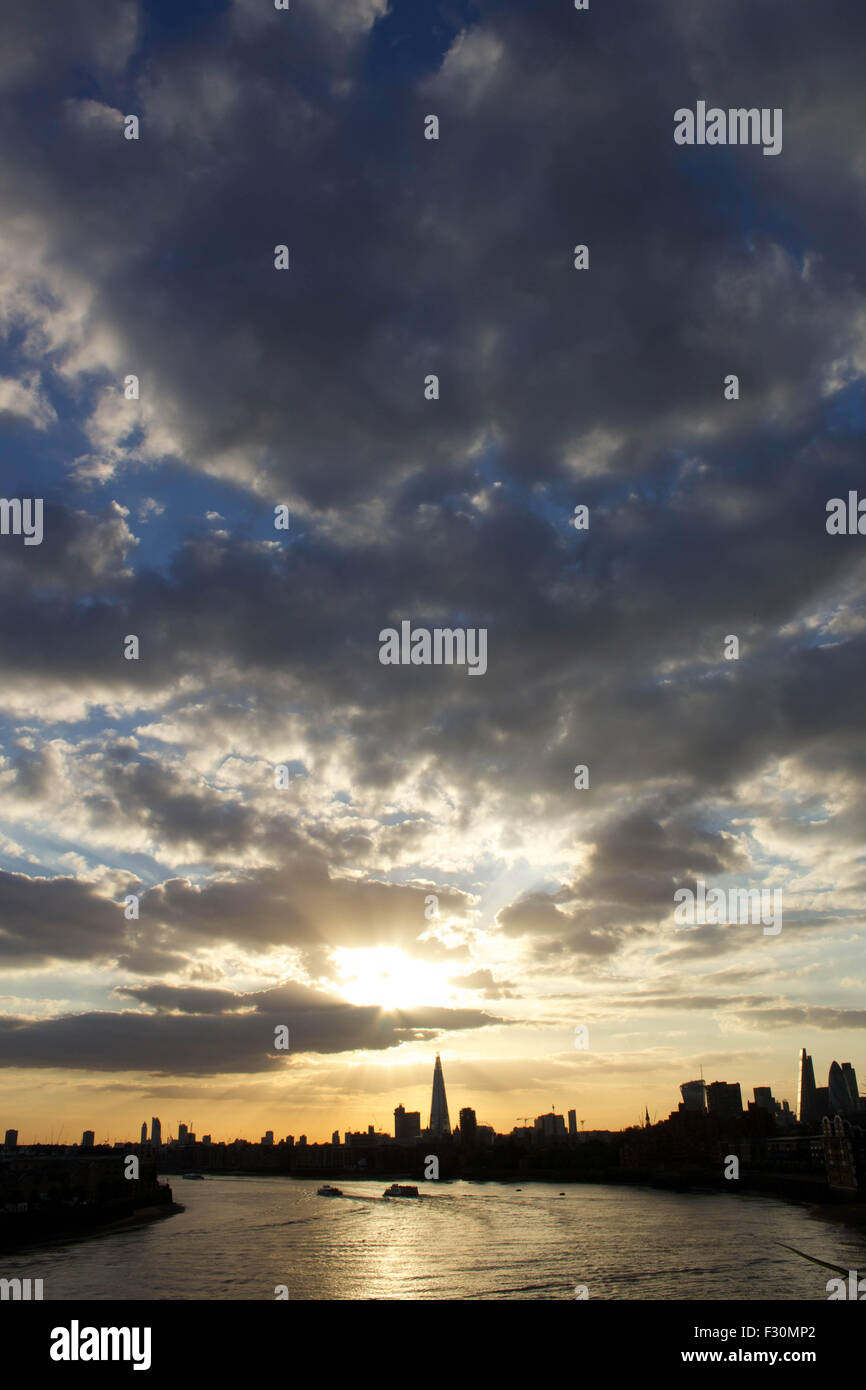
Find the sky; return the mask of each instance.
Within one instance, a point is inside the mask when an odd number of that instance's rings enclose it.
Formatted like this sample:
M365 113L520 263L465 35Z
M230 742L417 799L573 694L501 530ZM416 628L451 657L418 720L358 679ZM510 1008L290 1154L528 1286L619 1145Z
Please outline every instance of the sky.
M693 1076L767 1086L795 1105L797 1052L807 1046L821 1084L834 1057L866 1070L864 919L866 539L827 533L827 501L864 486L866 311L865 9L853 1L593 0L585 12L562 0L294 0L285 12L262 0L72 0L36 21L30 0L3 0L0 67L0 478L4 499L43 499L42 544L0 534L0 1128L17 1127L21 1142L134 1137L151 1115L223 1139L392 1127L397 1103L428 1117L434 1055L441 1053L453 1123L462 1105L502 1131L554 1106L601 1130L668 1115ZM783 111L783 149L676 144L675 112L699 102ZM381 663L380 633L402 623L486 631L487 668ZM674 893L697 883L781 892L781 930L750 921L677 925Z

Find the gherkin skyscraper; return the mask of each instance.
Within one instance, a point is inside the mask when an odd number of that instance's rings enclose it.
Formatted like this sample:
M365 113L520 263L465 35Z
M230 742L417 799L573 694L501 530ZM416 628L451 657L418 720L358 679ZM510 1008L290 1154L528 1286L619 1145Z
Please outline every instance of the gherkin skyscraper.
M435 1060L429 1128L431 1135L440 1136L446 1136L451 1134L451 1130L442 1067L438 1053Z

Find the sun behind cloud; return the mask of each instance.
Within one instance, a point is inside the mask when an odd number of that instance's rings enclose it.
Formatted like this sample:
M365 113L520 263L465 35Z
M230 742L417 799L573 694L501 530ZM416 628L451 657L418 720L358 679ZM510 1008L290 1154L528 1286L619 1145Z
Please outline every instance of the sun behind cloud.
M376 1006L386 1010L422 1006L443 1005L449 996L445 967L440 968L421 960L414 960L397 948L383 947L366 949L339 949L335 954L335 962L340 978L339 989L346 1001L359 1006Z

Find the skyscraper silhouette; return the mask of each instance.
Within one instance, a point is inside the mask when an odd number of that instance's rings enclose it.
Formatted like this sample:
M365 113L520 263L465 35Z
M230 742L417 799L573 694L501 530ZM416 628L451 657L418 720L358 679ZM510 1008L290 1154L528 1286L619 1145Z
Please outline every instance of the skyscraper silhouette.
M707 1083L701 1079L682 1083L680 1087L685 1110L691 1112L707 1113Z
M850 1062L844 1062L840 1065L848 1088L851 1103L852 1113L856 1114L860 1107L859 1089L857 1080L856 1073Z
M820 1117L813 1065L811 1057L803 1047L800 1054L797 1118L800 1123L807 1122L813 1122Z
M449 1136L451 1131L444 1080L440 1058L438 1053L435 1060L429 1129L431 1134L435 1136Z
M847 1076L842 1067L834 1060L830 1068L828 1079L828 1112L830 1116L846 1116L856 1113L858 1106L852 1103L852 1097Z

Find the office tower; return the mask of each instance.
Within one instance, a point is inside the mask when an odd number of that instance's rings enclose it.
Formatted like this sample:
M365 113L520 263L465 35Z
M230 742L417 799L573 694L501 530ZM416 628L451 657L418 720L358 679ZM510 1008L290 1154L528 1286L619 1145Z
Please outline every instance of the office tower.
M768 1086L757 1086L753 1088L754 1101L757 1108L767 1111L774 1115L777 1108L776 1103L772 1095L772 1089Z
M94 1146L95 1132L91 1130L88 1130L83 1132L81 1143L81 1148L91 1148Z
M707 1113L706 1084L702 1079L682 1083L680 1088L683 1099L683 1106L686 1111L698 1113Z
M707 1104L708 1112L720 1119L732 1119L741 1116L743 1112L740 1083L712 1082L707 1087Z
M202 1136L202 1142L203 1146L211 1146L211 1135L207 1134Z
M147 1123L143 1122L141 1127L140 1142L143 1145L147 1143Z
M186 1143L188 1131L186 1124L179 1122L178 1125L178 1138L177 1140L178 1144Z
M331 1145L339 1147L340 1145L340 1135L338 1130L336 1130L332 1133L331 1140Z
M439 1054L436 1054L434 1069L429 1130L431 1135L437 1137L449 1136L451 1131L443 1072Z
M265 1146L273 1146L274 1140L274 1132L269 1130L265 1134L262 1138L261 1143Z
M838 1063L834 1060L831 1065L828 1077L828 1108L827 1113L831 1116L841 1115L846 1116L854 1112L849 1086L848 1078Z
M798 1089L797 1118L800 1123L812 1123L819 1119L816 1090L812 1058L803 1047L800 1054Z
M546 1138L564 1137L566 1132L564 1116L551 1112L546 1114L535 1117L534 1126L537 1133Z
M298 1139L298 1147L307 1147L307 1136L302 1134Z
M411 1140L420 1137L420 1112L406 1112L402 1104L394 1110L395 1132L395 1139L403 1141Z
M477 1141L477 1119L475 1110L471 1108L464 1108L459 1111L459 1120L461 1141L465 1146L474 1145Z
M820 1120L829 1115L829 1087L816 1088L815 1095L815 1108L816 1120Z
M855 1070L849 1062L842 1062L841 1067L847 1085L852 1107L852 1113L857 1113L860 1107L859 1089Z
M575 1109L568 1110L568 1129L569 1135L573 1137L577 1135L577 1118Z
M17 1129L8 1129L5 1133L4 1144L4 1148L13 1150L17 1148L18 1137L18 1133Z
M159 1117L152 1117L151 1124L151 1141L153 1145L158 1146L161 1144L161 1123Z

